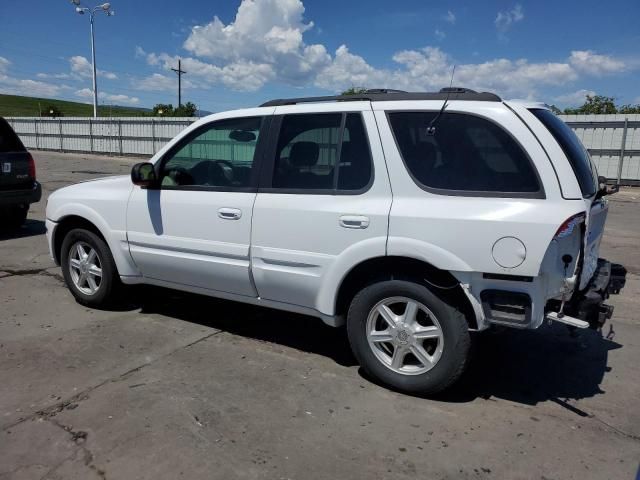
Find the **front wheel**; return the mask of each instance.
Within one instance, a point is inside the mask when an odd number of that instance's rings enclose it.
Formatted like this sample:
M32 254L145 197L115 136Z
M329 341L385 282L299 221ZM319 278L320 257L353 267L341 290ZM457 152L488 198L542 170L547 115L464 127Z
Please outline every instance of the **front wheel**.
M93 307L104 307L112 302L120 282L115 263L109 248L104 240L94 233L83 229L74 229L67 234L63 241L61 255L61 263L63 275L68 288L79 303Z
M464 370L469 355L470 341L467 321L460 311L442 300L425 286L407 281L391 280L376 283L365 288L354 297L348 313L347 330L352 349L361 366L370 375L395 389L410 393L433 394L445 389L457 380Z

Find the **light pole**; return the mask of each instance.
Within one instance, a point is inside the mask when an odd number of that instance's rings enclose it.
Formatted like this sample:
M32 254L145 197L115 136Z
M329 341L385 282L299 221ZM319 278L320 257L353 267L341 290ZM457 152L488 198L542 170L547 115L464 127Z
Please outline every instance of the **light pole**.
M106 3L90 8L86 7L81 4L81 0L70 0L76 7L76 12L81 15L88 13L90 17L91 45L93 78L93 97L94 117L97 117L98 98L97 87L97 74L95 52L94 27L94 18L96 13L103 12L108 16L112 16L116 13L110 9L111 7L110 3Z

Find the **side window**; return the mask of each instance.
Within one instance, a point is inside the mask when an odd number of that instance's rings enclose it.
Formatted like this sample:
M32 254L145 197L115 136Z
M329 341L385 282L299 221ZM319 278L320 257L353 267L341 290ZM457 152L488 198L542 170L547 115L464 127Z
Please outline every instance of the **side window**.
M496 193L502 196L509 193L521 195L542 193L536 171L525 151L504 129L488 120L472 115L446 112L436 121L434 133L428 133L429 125L438 112L395 112L387 114L400 152L409 171L415 180L424 187L441 190Z
M292 114L283 117L276 150L272 186L278 189L300 189L325 191L331 193L337 190L348 191L361 190L369 184L372 172L371 155L362 117L359 113L328 113L326 114Z
M250 187L258 138L264 117L251 117L223 120L209 124L186 138L164 158L160 171L161 183L163 187L217 187L233 189Z

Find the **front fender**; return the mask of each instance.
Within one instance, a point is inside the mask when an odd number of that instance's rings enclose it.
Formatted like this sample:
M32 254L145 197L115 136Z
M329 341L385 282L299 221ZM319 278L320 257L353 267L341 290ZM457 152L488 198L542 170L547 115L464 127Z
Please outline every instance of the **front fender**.
M93 224L99 231L107 243L115 261L118 271L121 276L139 276L140 274L130 255L128 245L124 217L121 225L111 225L96 211L85 204L75 203L66 203L47 209L47 218L57 224L72 216L83 218ZM52 245L55 244L55 229L52 239Z

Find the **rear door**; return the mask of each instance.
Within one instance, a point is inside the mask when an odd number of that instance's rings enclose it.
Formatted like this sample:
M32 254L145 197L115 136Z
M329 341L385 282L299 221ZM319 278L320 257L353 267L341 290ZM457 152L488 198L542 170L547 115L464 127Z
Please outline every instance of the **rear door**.
M332 314L330 300L323 300L323 281L336 275L335 284L342 278L338 271L361 255L372 257L385 255L391 195L381 146L372 110L354 111L354 102L348 106L339 104L323 106L323 112L313 112L318 106L277 107L273 125L273 143L266 157L261 184L254 208L252 238L252 272L259 296L266 299L312 308L326 314Z
M0 190L14 190L33 187L33 183L29 171L29 163L30 155L25 148L11 127L5 119L0 118Z

